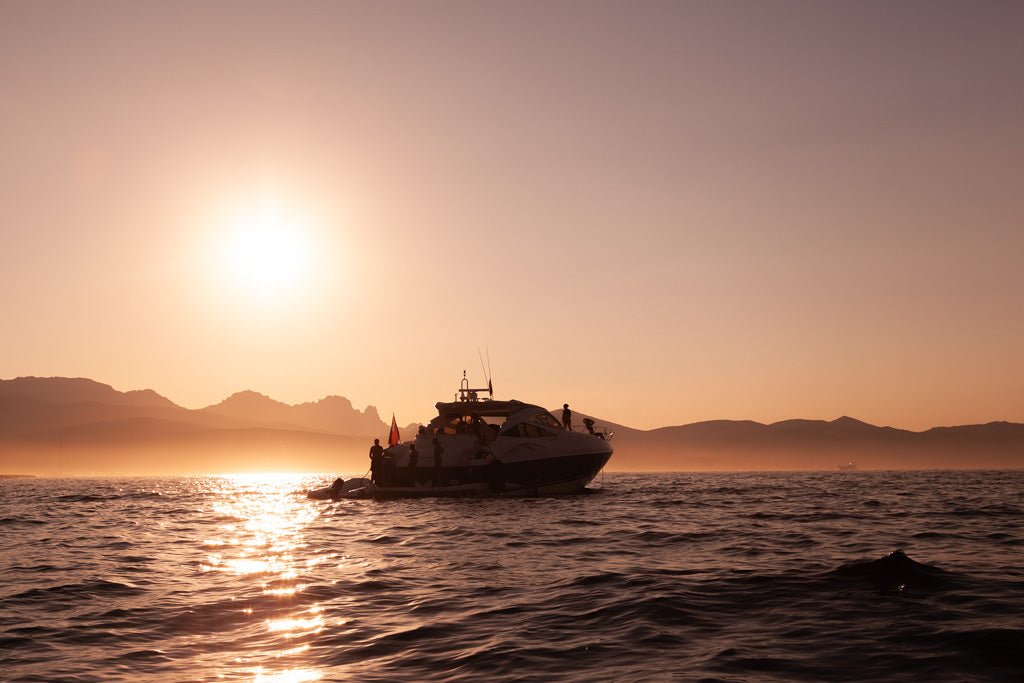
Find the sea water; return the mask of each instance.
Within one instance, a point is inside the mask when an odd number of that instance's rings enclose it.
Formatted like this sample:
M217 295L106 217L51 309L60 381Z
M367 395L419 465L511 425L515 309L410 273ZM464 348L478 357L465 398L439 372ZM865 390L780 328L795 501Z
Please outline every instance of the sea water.
M303 497L305 489L328 484L334 478L283 475L126 479L32 479L0 481L0 679L7 681L860 681L1024 681L1024 472L836 472L809 473L603 474L584 495L530 498L314 502Z

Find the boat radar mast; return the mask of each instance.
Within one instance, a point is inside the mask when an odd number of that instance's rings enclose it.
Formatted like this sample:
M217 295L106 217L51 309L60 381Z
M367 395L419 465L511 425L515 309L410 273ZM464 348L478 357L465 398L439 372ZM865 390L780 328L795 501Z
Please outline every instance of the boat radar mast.
M471 402L490 401L493 397L492 381L488 379L486 388L471 388L468 380L466 376L466 371L464 370L460 388L457 397L459 402ZM486 392L486 398L479 395Z

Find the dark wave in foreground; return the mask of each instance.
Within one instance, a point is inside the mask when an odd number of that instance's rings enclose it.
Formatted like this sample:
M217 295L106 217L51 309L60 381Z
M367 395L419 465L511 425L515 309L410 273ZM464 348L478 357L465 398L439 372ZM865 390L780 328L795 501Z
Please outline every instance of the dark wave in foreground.
M901 550L897 550L879 559L844 565L834 571L834 576L864 581L885 590L905 591L915 589L950 589L956 585L951 575L943 570L926 564L919 563L910 558Z

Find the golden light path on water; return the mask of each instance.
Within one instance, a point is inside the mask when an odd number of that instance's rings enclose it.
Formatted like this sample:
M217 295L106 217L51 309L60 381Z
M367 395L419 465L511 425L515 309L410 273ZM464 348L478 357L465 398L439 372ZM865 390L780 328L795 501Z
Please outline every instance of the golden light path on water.
M257 590L264 596L280 599L284 605L308 587L299 581L300 573L326 559L322 556L301 558L306 528L319 516L319 508L294 493L310 482L308 475L289 473L233 474L213 479L213 515L227 521L219 525L217 536L202 540L208 554L200 567L203 572L220 573L250 583L250 594ZM299 683L322 679L322 672L293 661L311 649L311 642L327 626L321 604L298 606L286 617L260 618L249 606L240 610L255 620L259 620L261 652L273 651L266 661L248 669L254 683ZM248 663L236 660L230 664Z

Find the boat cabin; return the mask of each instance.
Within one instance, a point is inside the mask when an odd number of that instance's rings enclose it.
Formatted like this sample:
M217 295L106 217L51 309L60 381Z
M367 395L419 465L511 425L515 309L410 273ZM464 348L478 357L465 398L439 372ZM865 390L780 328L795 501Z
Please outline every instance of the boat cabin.
M500 437L528 437L533 438L556 437L563 428L560 422L548 411L542 407L514 400L506 401L487 400L479 401L438 402L435 406L439 413L426 428L429 433L438 435L473 434L487 442L491 442Z

